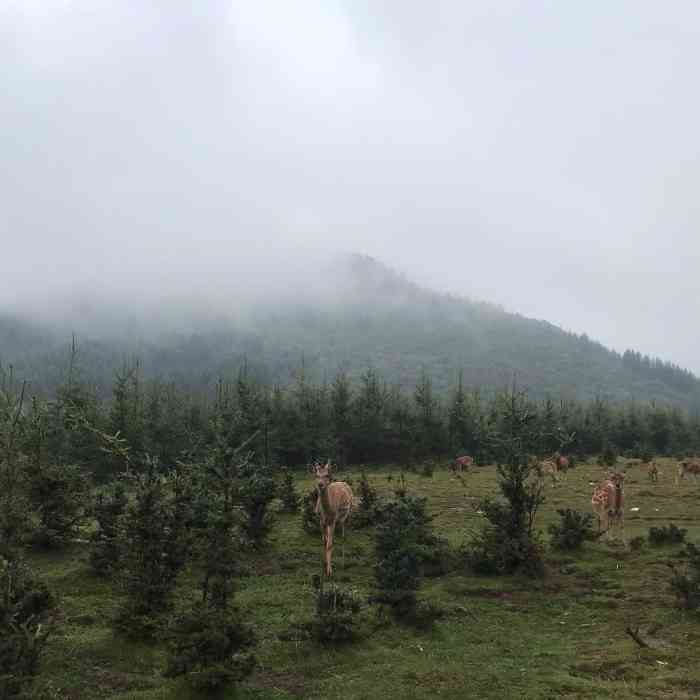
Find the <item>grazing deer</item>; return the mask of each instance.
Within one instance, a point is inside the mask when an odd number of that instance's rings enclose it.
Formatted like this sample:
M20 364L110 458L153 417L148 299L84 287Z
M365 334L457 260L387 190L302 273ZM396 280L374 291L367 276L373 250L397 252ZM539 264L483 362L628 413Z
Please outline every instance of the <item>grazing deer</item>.
M316 464L311 468L317 479L317 488L318 496L315 511L319 516L324 550L325 572L329 578L332 574L332 557L334 534L336 524L340 523L344 532L345 523L353 509L353 494L349 485L344 482L330 482L331 465L328 461L325 465Z
M609 534L613 525L617 524L621 527L623 541L624 539L624 494L623 485L625 474L620 472L611 472L605 481L595 487L591 501L593 511L598 516L599 533Z
M473 465L474 461L471 456L464 455L456 458L450 464L450 469L454 474L458 471L462 472L467 471Z
M700 462L696 459L684 459L679 464L678 472L676 478L676 486L678 486L681 479L684 479L686 474L692 475L695 482L697 479L697 475L700 474Z
M538 468L541 478L551 477L553 487L559 482L560 475L562 479L569 465L569 460L558 452L555 452L551 457L542 461L538 464Z
M569 467L569 460L567 457L563 456L557 451L549 458L539 463L538 467L541 478L545 478L547 476L551 477L553 486L557 484L560 477L563 479L565 474Z

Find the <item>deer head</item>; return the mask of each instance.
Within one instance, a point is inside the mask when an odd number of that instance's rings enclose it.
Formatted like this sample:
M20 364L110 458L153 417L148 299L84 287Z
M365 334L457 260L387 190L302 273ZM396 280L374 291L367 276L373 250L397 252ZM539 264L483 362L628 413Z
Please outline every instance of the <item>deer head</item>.
M312 470L317 479L317 484L320 490L325 490L330 482L331 478L330 476L331 472L331 465L328 460L325 465L319 463L315 463L312 468Z

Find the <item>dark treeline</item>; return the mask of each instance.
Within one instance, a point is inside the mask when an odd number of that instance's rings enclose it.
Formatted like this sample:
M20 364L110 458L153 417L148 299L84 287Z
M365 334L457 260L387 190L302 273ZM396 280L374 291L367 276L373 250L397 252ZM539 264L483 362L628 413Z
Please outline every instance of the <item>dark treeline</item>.
M253 448L259 460L272 465L301 466L315 459L329 458L340 463L411 463L429 458L446 459L461 453L471 454L480 464L494 461L491 445L503 431L503 394L485 396L464 386L460 378L446 396L435 393L429 376L424 372L411 393L385 382L377 371L368 368L357 382L341 371L330 381L312 383L301 368L291 386L263 385L243 367L233 379L220 379L213 397L185 390L172 383L142 378L138 363L116 372L109 401L102 401L77 377L76 369L41 411L47 426L47 447L60 462L84 465L99 479L108 478L122 468L104 448L98 434L118 435L128 447L132 461L156 456L162 465L173 465L180 459L196 457L212 445L222 424L234 443L256 433ZM545 399L528 402L536 418L532 428L552 438L542 449L554 451L558 447L557 436L574 434L567 451L580 456L596 455L608 450L629 456L648 454L680 456L700 451L700 418L673 407L651 403L616 404L600 398L587 402ZM5 373L4 382L14 381Z
M660 381L681 391L690 391L697 390L698 380L692 372L675 364L627 349L622 356L623 366L637 371L652 379Z

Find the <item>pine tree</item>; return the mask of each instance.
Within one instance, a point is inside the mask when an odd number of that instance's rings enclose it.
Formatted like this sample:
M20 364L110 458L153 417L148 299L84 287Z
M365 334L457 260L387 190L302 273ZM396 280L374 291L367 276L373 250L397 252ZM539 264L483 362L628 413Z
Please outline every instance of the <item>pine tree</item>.
M157 459L148 458L144 472L131 477L135 496L134 503L128 507L123 520L121 572L128 598L115 620L115 627L127 637L149 639L155 636L162 622L164 615L172 609L174 588L177 578L185 563L183 555L182 529L176 520L172 484L172 480L159 471Z
M540 506L544 500L541 481L536 478L536 466L528 456L531 451L536 454L541 451L543 436L535 428L536 414L528 404L525 393L516 391L514 387L500 397L501 419L501 434L492 437L494 452L498 461L499 490L502 496L501 500L486 499L479 505L488 522L481 534L476 537L467 548L467 561L473 569L481 573L511 573L519 569L531 574L540 573L542 565L540 545L534 527L535 517Z
M467 396L463 386L463 373L460 369L458 377L458 384L453 396L449 411L448 418L450 441L450 447L453 454L466 452L473 453L474 446L475 428L472 414L469 407Z
M243 679L252 672L256 662L251 650L254 643L254 636L250 628L241 623L239 614L233 603L233 581L237 568L238 546L236 536L235 498L239 488L239 475L245 471L246 461L243 450L255 439L255 435L225 455L215 449L210 453L204 465L205 480L202 486L206 510L198 521L197 559L202 572L200 587L201 599L191 607L177 614L168 630L169 659L165 675L169 677L184 676L191 685L201 691L214 692L226 685L231 685Z

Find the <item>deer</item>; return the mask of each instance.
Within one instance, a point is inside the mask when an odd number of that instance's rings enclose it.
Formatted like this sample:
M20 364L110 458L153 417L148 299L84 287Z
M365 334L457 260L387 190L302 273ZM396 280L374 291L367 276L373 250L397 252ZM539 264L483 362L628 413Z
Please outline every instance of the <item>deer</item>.
M592 508L598 519L599 533L609 536L612 526L616 524L620 526L624 541L624 492L623 488L625 475L621 472L610 472L606 480L594 488L591 502Z
M570 462L568 458L562 455L557 451L553 454L552 458L555 462L557 466L558 470L564 473L569 469Z
M474 461L472 457L467 455L463 455L456 458L450 463L450 469L454 474L458 471L462 472L467 471L473 465Z
M679 486L680 480L685 478L686 474L692 475L695 482L697 479L697 475L700 474L700 462L696 459L690 459L686 458L679 463L676 479L676 486Z
M325 465L317 463L313 465L312 470L317 479L317 490L318 496L315 511L319 516L324 550L325 573L327 577L332 576L332 556L335 527L339 522L341 526L344 540L345 524L352 510L354 501L352 489L346 482L331 482L331 465L329 460Z
M561 474L562 479L569 466L569 460L567 457L563 456L557 451L549 458L539 463L538 468L543 479L546 476L550 476L552 480L552 486L556 485Z
M647 465L647 474L650 481L654 482L658 482L659 471L656 462L652 460Z

